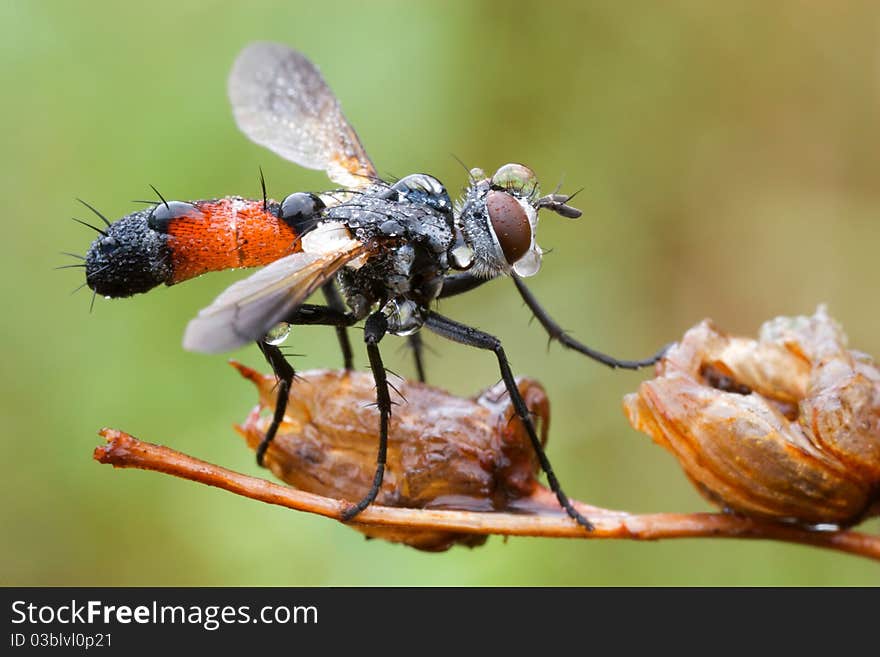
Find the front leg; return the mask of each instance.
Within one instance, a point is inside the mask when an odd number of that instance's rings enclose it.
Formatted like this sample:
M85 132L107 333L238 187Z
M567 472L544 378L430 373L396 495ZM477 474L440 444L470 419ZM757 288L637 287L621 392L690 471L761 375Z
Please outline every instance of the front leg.
M385 371L378 344L388 331L388 323L386 318L380 311L368 316L364 326L364 335L370 366L376 386L377 404L380 416L380 422L379 443L376 469L371 487L364 497L356 504L351 506L342 513L342 519L347 522L365 509L373 502L378 494L383 480L387 453L388 427L391 410L391 399Z
M569 336L549 315L540 305L535 297L516 274L512 274L513 281L526 304L547 332L551 340L556 340L565 347L572 349L612 368L618 368L634 370L654 364L661 359L671 345L667 344L652 357L642 360L621 360L592 349Z
M441 336L458 343L491 351L496 355L503 380L518 417L526 429L541 466L547 477L548 483L560 504L569 516L590 532L593 528L592 523L575 509L559 483L544 451L531 419L527 406L520 393L499 339L476 329L459 323L430 311L424 326Z

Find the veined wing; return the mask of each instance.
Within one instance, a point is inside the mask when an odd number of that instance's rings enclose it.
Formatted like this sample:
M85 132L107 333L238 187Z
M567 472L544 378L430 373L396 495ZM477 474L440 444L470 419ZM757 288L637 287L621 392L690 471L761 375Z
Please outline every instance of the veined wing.
M318 70L304 55L281 44L258 42L246 47L235 60L228 82L228 91L236 121L242 132L255 142L268 148L279 155L304 167L326 171L329 178L338 184L355 189L366 187L378 177L375 168L366 153L356 133L344 116L338 101Z
M203 309L187 326L183 342L184 348L191 351L210 353L219 353L231 350L263 337L269 330L294 310L323 284L330 280L339 268L366 252L366 247L358 240L346 239L340 241L329 250L317 253L304 251L292 254L276 261L243 280L236 282L220 294L211 305Z

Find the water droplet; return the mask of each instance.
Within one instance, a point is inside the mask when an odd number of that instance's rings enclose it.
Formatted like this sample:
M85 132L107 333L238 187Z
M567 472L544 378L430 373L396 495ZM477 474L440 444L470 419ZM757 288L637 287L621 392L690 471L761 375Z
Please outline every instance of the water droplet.
M528 198L533 200L540 195L537 178L533 171L523 165L515 163L510 163L499 168L493 176L491 182L494 188L505 190L522 198Z
M400 336L407 336L412 334L419 330L424 323L424 316L422 311L416 303L410 300L405 300L393 299L388 301L382 310L388 320L390 333Z
M529 277L537 274L540 269L541 263L541 250L537 246L529 251L513 265L513 269L516 274L522 277Z
M267 332L264 337L264 342L271 345L276 346L284 343L290 334L290 324L284 322L280 322Z
M473 250L466 244L456 245L451 251L452 260L455 268L464 270L469 268L473 264L474 256Z
M403 233L403 227L397 222L393 220L387 220L380 225L379 230L383 233L390 236L397 236Z

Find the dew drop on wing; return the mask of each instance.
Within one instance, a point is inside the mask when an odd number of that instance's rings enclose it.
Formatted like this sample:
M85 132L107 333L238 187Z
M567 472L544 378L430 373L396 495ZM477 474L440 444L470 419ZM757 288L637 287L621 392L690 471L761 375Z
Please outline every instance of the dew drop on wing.
M272 346L278 346L284 343L287 339L290 333L290 324L283 322L277 324L266 333L263 341Z

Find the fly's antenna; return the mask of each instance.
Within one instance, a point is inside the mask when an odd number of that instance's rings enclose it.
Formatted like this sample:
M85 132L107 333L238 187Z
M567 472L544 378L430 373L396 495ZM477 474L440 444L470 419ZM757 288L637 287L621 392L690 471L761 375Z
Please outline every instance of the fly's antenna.
M567 218L574 219L578 218L583 214L580 210L566 204L583 190L582 188L572 194L566 195L555 193L540 198L535 201L534 206L537 209L545 208Z
M268 206L267 193L265 179L263 171L259 166L260 180L262 192L263 204L263 212L268 214Z
M166 209L170 211L170 206L169 206L167 201L166 200L158 190L156 187L151 184L149 185L153 190L157 195L158 195L161 200L161 202L165 205Z
M101 218L107 227L111 227L111 222L100 212L90 204L79 198L75 199L83 205L90 210L100 218Z

